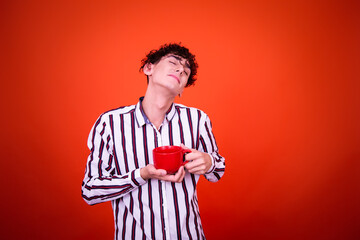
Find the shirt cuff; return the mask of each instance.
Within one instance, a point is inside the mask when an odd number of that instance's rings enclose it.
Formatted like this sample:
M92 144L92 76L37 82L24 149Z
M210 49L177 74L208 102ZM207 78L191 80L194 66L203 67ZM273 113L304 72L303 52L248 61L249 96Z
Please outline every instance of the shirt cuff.
M133 183L137 186L140 186L146 183L147 181L142 178L140 174L140 169L134 169L136 170L132 171L131 175L131 179Z
M212 155L208 153L207 153L211 158L212 164L210 168L209 169L205 174L208 174L213 172L215 168L215 161Z

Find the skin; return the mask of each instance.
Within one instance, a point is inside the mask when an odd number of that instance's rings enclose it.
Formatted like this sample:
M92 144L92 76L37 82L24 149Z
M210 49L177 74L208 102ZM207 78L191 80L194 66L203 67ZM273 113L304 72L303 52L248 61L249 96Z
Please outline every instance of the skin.
M142 104L143 110L153 126L159 129L165 117L166 112L174 101L176 96L181 95L187 83L190 73L189 63L184 59L178 56L172 54L168 54L155 64L146 64L143 70L150 80ZM140 174L142 178L146 180L151 179L156 179L173 182L182 182L185 175L185 170L194 174L204 174L209 170L212 165L212 160L209 154L198 151L195 149L191 149L191 153L188 153L185 157L185 159L190 162L179 168L178 172L173 175L167 174L165 169L156 169L152 164L148 164L147 166L140 169ZM187 149L184 145L180 146Z

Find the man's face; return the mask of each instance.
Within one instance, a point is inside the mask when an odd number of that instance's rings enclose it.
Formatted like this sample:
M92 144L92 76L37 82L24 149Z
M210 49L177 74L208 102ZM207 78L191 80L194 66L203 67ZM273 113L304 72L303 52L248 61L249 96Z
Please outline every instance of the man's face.
M151 64L148 72L144 73L149 76L150 84L157 84L168 89L172 93L176 95L180 94L183 90L186 85L191 72L190 67L188 61L181 57L174 54L169 54L163 57L162 57L160 61L154 64Z

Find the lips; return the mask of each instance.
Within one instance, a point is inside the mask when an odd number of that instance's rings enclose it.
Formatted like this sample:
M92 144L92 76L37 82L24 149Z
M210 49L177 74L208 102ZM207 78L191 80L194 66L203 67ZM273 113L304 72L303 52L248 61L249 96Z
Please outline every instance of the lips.
M177 80L177 81L180 85L180 80L177 76L173 74L169 74L169 76L170 76Z

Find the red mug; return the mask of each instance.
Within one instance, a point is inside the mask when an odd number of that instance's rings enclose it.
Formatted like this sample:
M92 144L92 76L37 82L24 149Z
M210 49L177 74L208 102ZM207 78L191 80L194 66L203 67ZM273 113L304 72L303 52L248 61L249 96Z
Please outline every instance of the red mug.
M161 146L163 147L158 147L154 149L153 150L153 157L154 165L156 169L163 169L167 171L167 174L172 174L176 173L181 166L185 165L188 161L184 161L184 155L185 153L189 153L192 151L189 149L183 149L182 147L178 146Z

